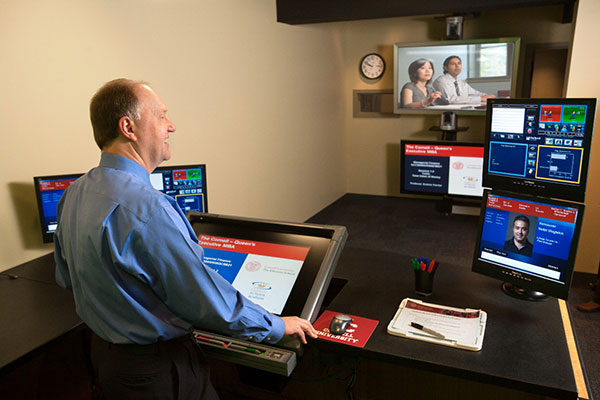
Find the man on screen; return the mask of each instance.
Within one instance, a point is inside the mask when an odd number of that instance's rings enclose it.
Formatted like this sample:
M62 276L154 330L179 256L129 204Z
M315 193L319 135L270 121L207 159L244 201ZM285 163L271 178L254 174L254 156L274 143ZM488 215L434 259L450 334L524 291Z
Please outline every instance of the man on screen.
M442 93L442 98L447 100L451 104L477 104L485 103L488 98L493 98L496 96L486 94L475 89L466 82L458 77L462 71L462 62L459 56L454 55L446 58L443 64L443 68L444 74L436 79L433 83L433 88Z
M513 221L513 237L505 242L504 250L530 257L532 254L533 245L528 241L528 237L530 225L529 217L522 215L517 215Z

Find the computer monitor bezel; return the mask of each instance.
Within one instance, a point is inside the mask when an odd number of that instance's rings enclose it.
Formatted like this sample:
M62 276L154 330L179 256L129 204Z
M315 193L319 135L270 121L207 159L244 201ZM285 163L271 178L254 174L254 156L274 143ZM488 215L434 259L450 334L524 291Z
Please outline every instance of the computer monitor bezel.
M60 180L76 180L84 174L82 173L74 173L70 174L53 175L45 176L37 176L33 178L36 197L38 207L38 211L42 236L43 243L49 243L53 242L54 232L47 231L48 226L46 222L46 216L44 212L44 209L41 196L40 183L41 181Z
M425 195L429 196L446 197L444 196L460 199L466 199L481 200L483 194L478 196L474 195L470 195L450 193L448 191L444 192L410 190L406 189L405 163L406 161L405 144L427 145L452 146L476 147L480 147L483 153L484 147L484 142L478 142L456 141L422 140L416 140L412 139L408 140L400 140L400 193L404 194ZM482 176L481 178L480 183L483 184ZM482 165L482 175L484 166ZM483 155L482 153L482 162L483 160Z
M305 247L311 247L284 307L281 315L296 315L314 322L317 317L331 279L347 238L347 229L342 226L295 223L193 212L188 212L187 217L197 236L201 234L228 238Z
M585 202L585 196L595 117L597 99L593 98L537 98L533 99L489 99L487 103L487 109L485 127L485 143L484 154L483 187L518 192L538 196L550 197L579 202ZM499 104L514 105L586 105L588 112L584 126L585 134L583 145L583 152L580 173L580 183L577 185L557 182L540 179L531 179L511 176L489 172L491 132L492 120L493 115L492 110L494 106Z
M575 265L575 261L585 206L579 203L570 202L511 192L486 189L484 193L473 258L472 271L515 285L526 290L540 292L546 295L567 300ZM510 198L527 202L547 204L551 206L566 207L576 209L578 214L575 222L564 279L559 283L525 272L498 265L480 258L481 250L481 244L489 195Z
M207 184L206 164L189 164L185 165L160 166L156 168L151 173L166 171L170 171L184 169L201 169L202 176L203 180L202 184L203 196L203 212L208 212Z

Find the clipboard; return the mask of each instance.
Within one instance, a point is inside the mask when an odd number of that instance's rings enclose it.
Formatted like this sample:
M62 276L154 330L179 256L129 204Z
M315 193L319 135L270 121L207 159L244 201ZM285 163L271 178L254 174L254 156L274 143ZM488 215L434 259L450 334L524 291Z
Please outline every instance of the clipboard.
M387 332L392 335L400 336L411 339L424 341L436 344L473 351L479 351L482 347L488 313L479 309L460 308L450 307L425 302L416 299L406 298L401 303L395 315L388 325ZM428 329L416 329L410 323L427 328ZM426 331L435 332L437 336Z

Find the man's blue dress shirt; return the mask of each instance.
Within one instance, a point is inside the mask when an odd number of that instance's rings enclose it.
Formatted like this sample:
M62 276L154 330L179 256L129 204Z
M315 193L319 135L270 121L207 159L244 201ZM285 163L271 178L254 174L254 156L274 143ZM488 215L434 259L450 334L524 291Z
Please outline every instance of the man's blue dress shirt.
M179 337L189 333L192 327L225 333L233 336L255 341L278 342L283 335L285 327L282 319L248 300L217 273L203 264L203 252L189 223L175 201L152 187L148 172L138 163L123 157L102 152L100 165L73 183L61 197L58 207L58 226L55 236L56 279L60 286L73 290L78 315L98 335L109 342L147 344Z

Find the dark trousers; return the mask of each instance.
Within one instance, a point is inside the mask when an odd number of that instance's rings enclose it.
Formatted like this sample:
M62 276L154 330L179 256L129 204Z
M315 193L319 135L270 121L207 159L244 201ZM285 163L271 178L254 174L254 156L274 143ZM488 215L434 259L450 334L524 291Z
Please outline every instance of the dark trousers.
M175 400L200 399L214 400L219 398L210 381L209 365L202 351L192 338L187 336L180 338L148 345L119 345L108 343L93 333L91 345L91 358L98 385L102 393L102 398L107 400L116 399L171 399Z

